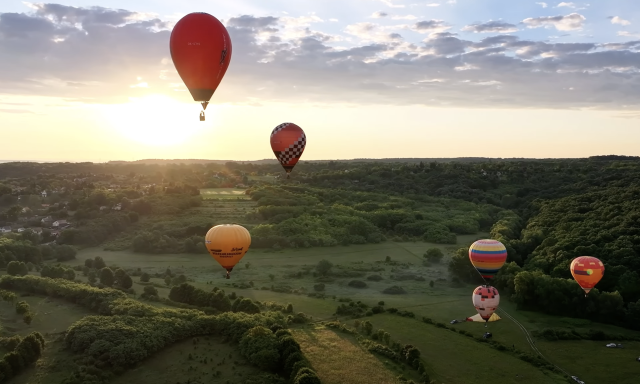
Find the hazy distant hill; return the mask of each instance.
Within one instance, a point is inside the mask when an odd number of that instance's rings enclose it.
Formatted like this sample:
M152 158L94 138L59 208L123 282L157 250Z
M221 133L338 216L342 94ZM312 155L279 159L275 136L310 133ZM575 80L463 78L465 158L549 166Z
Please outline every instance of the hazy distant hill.
M383 158L379 159L365 158L332 160L328 159L324 160L301 160L301 162L316 163L328 162L332 161L344 163L362 163L369 162L392 163L418 163L422 161L426 163L435 161L440 162L467 162L506 161L557 160L559 159L542 159L520 158L497 158L475 157L463 157L461 158ZM177 163L190 164L205 164L209 163L224 164L229 162L234 163L257 164L275 164L278 162L274 159L269 159L242 161L224 160L195 159L145 159L134 161L109 161L108 164L128 164L132 163L139 164L173 164ZM610 160L610 157L619 158L628 158L624 156L598 156Z

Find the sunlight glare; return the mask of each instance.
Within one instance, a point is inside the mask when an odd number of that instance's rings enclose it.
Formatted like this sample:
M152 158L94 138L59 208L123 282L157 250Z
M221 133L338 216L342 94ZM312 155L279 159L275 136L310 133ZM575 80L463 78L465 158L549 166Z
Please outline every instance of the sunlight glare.
M138 143L154 146L172 146L183 143L206 127L210 129L216 114L216 107L210 104L207 109L207 120L203 122L199 121L199 112L201 108L198 103L181 103L170 97L162 95L152 95L139 98L130 98L130 103L108 106L105 115L111 126L123 136Z

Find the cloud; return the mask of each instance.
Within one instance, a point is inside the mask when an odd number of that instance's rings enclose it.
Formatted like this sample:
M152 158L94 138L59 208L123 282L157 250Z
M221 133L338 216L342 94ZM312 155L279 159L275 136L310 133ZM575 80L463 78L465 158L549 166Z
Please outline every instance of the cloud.
M518 31L518 29L515 25L500 21L491 21L483 23L469 25L462 28L462 32L463 31L478 33L509 33Z
M542 8L547 8L548 6L548 4L544 2L536 2L535 4L542 6Z
M371 17L374 18L383 18L389 15L388 14L388 13L382 11L378 11L374 13L373 13Z
M572 8L576 8L576 5L574 3L570 2L561 2L555 7L558 8L563 7Z
M625 26L631 24L631 22L623 19L617 16L611 18L611 23L613 24L617 24Z
M565 31L581 29L586 18L584 16L577 13L572 13L566 16L548 16L524 19L522 23L526 24L529 28L548 27L554 27L558 30Z
M391 0L379 0L383 3L392 8L405 8L405 5L399 4L393 4L395 3Z
M436 3L429 3L425 5L428 7L437 7L441 5L442 4Z
M640 33L631 33L627 31L620 31L616 34L619 36L629 37L634 38L640 38Z
M271 101L366 104L409 105L503 108L567 108L640 109L640 39L622 43L554 43L525 39L502 33L471 41L447 31L451 27L442 20L427 20L409 25L384 26L373 23L357 23L347 26L343 35L311 30L329 26L316 16L292 17L238 15L225 21L234 45L231 66L211 102L246 104ZM127 11L47 5L39 6L29 13L0 13L0 88L9 101L15 97L52 96L81 103L106 103L127 102L129 98L154 93L177 95L184 101L191 101L171 61L168 49L169 32L166 28L167 22L154 16ZM563 26L567 21L562 16L525 23L530 26ZM403 31L421 32L425 38L414 36ZM147 88L130 86L146 82Z
M452 27L448 25L442 20L426 20L424 21L420 21L414 24L413 29L418 32L423 33L428 33L444 31Z

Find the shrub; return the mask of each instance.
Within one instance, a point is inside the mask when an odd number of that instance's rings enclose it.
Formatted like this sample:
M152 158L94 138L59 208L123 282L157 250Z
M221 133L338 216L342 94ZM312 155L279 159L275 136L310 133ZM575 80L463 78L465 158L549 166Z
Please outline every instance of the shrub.
M359 280L351 280L348 285L351 287L358 288L366 288L367 286L368 285L364 282Z
M406 294L407 292L402 288L398 286L391 286L382 291L382 293L387 294L394 294L392 295L399 294Z

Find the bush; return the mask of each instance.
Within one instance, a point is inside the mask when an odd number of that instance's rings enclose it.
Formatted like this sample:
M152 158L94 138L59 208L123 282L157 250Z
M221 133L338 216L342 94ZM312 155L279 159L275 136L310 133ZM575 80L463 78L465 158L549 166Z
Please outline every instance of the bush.
M280 355L278 349L278 340L271 330L263 326L257 326L249 330L242 338L240 342L240 352L246 357L248 361L264 370L271 371L275 370L280 359Z
M435 263L439 263L442 259L444 257L444 253L438 248L431 248L427 250L423 256L427 261Z
M318 284L314 285L314 290L317 291L324 291L325 289L325 284L323 283Z
M382 293L387 294L394 294L392 295L399 294L406 294L407 292L402 288L398 286L392 286L383 290Z
M367 288L367 284L365 282L358 280L353 280L348 283L348 284L350 287L359 288Z

